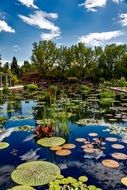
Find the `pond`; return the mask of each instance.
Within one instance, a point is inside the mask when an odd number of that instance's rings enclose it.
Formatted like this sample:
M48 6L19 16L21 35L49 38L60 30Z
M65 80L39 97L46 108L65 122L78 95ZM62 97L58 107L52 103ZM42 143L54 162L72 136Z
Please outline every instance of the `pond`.
M41 120L41 116L48 118L49 111L58 110L57 114L61 112L62 107L59 101L57 101L57 106L51 110L51 107L45 106L45 102L40 102L36 100L20 100L16 102L16 106L12 107L10 102L5 100L0 109L0 115L5 117L6 121L2 124L0 134L0 141L9 143L8 147L4 149L0 149L0 190L5 190L13 187L17 184L11 180L11 173L18 165L28 161L39 160L43 160L51 162L59 166L61 170L61 172L65 177L70 176L77 178L80 176L87 176L89 180L87 184L92 184L104 190L110 189L113 190L125 190L127 187L121 184L121 178L126 177L127 175L127 155L126 157L127 149L127 105L125 99L121 102L115 102L115 105L110 106L110 111L105 111L103 107L99 107L96 100L91 97L88 102L73 97L73 104L68 101L71 99L66 100L66 105L70 105L68 111L74 114L70 115L68 121L62 121L63 126L66 122L67 127L63 128L62 132L58 130L56 130L55 136L62 136L66 141L66 143L70 143L77 146L69 151L72 153L67 156L60 156L55 154L55 152L50 149L39 145L35 136L34 129ZM103 139L102 146L98 151L88 150L84 146L89 144L84 142L95 142L98 137ZM106 167L103 161L107 159L117 161L118 165L116 168ZM48 186L42 186L40 187L36 187L36 189L48 189ZM120 155L112 153L123 153L122 157ZM119 156L119 158L114 157L112 156ZM86 139L83 142L82 138ZM78 105L78 109L75 107ZM55 125L59 125L57 122Z

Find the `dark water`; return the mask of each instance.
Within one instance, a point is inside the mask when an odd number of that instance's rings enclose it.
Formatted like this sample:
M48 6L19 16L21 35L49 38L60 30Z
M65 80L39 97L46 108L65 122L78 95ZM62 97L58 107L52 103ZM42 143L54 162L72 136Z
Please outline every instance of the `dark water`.
M109 127L104 125L100 126L95 125L85 126L79 126L75 124L70 121L69 125L69 129L67 137L67 142L76 144L76 148L72 150L72 154L66 158L62 158L58 156L54 156L54 153L50 150L46 148L40 147L36 142L33 136L33 132L23 131L19 131L13 132L12 129L18 126L22 126L26 125L35 126L37 122L34 120L33 109L31 108L37 104L33 101L26 102L21 100L19 107L18 105L17 110L10 110L10 112L6 112L7 107L7 103L3 104L4 111L1 111L1 115L5 116L8 120L5 124L3 128L7 129L6 133L0 136L1 140L10 144L10 146L6 149L0 150L0 190L5 190L10 188L16 185L10 178L11 172L20 164L32 160L44 160L52 162L57 164L61 169L61 173L65 176L72 176L76 178L80 176L85 175L89 178L88 184L92 184L96 185L104 190L126 190L127 188L120 183L121 178L127 176L127 161L117 161L120 163L120 167L116 169L112 169L102 166L102 159L112 159L111 154L114 152L118 152L127 153L127 144L120 142L121 145L122 143L125 147L124 149L120 150L113 149L111 146L112 143L107 141L103 141L107 143L104 145L105 149L98 155L85 154L85 153L81 147L84 143L76 142L76 137L82 137L87 138L89 133L98 133L98 136L103 137L117 137L119 141L121 141L122 136L116 135L112 135L108 132L102 131ZM10 120L8 119L12 117L20 115L33 117L33 119L15 120ZM38 188L36 189L47 189L47 186ZM127 126L127 123L124 123L123 126ZM88 137L92 141L93 137ZM15 150L16 154L11 153Z

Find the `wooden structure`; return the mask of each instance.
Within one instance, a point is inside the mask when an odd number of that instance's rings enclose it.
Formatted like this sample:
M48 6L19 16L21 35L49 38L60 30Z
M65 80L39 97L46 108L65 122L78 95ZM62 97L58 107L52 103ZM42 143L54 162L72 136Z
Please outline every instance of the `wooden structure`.
M11 79L9 74L7 73L0 73L0 87L4 87L5 86L6 87L11 86Z
M28 84L32 83L36 84L40 83L40 76L38 72L28 72L23 74L21 79L23 84Z

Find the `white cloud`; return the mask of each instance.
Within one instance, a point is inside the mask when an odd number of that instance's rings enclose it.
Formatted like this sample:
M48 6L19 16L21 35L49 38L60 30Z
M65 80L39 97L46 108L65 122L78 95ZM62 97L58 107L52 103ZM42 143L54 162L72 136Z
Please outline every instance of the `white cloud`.
M12 45L12 50L16 52L17 52L22 49L21 48L21 47L18 46L20 45L14 45L13 47Z
M84 44L96 46L100 45L104 45L102 44L110 40L118 37L124 34L122 33L124 32L122 32L118 30L116 31L105 32L97 33L91 33L85 36L82 36L79 38L79 42L86 43Z
M85 8L89 11L96 12L98 8L105 7L108 0L87 0L83 3L78 5L80 6L84 6L84 8ZM123 1L122 0L111 0L115 3L119 3Z
M34 26L40 29L44 29L49 31L49 33L42 33L41 38L44 39L53 39L60 36L60 28L55 25L53 21L58 18L58 14L56 13L48 13L41 11L35 11L35 13L33 15L31 14L28 16L19 15L19 16L23 21L24 22L32 26Z
M37 9L39 8L34 4L34 0L18 0L19 2L28 7L31 7Z
M127 13L123 13L121 14L120 15L120 21L119 21L122 26L127 26Z
M15 30L8 25L4 20L0 20L0 32L4 31L5 32L15 33Z
M59 29L58 31L49 33L42 33L41 37L43 41L44 40L52 40L56 38L59 38L61 33L60 33Z

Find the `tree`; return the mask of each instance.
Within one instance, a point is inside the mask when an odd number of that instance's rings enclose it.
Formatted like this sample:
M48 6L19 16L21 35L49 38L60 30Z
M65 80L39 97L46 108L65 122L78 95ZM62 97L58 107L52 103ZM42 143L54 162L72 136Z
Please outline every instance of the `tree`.
M7 61L3 66L3 70L5 73L9 71L9 63Z
M32 64L36 65L37 69L40 74L42 78L48 78L48 75L53 68L54 64L56 63L57 57L57 49L56 44L51 41L41 41L38 43L34 42L33 45L32 56L31 58Z
M11 72L18 77L19 77L20 71L17 61L16 57L13 57L11 65Z

